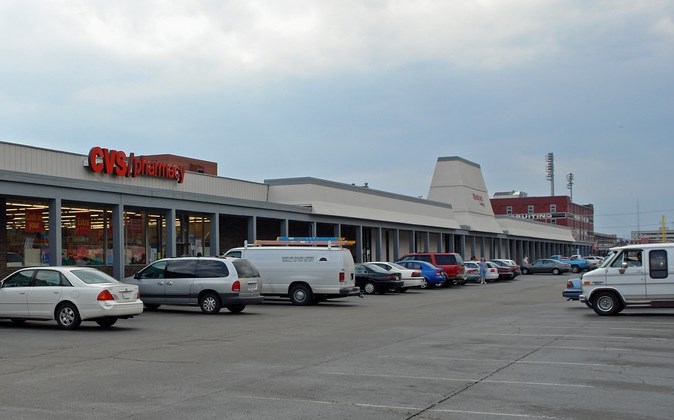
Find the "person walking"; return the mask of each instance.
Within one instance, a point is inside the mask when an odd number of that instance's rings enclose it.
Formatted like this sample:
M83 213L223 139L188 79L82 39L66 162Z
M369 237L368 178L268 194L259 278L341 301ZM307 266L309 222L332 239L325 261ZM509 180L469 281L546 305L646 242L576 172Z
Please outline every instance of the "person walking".
M486 279L487 265L486 261L484 257L482 257L479 263L479 270L480 284L486 284Z

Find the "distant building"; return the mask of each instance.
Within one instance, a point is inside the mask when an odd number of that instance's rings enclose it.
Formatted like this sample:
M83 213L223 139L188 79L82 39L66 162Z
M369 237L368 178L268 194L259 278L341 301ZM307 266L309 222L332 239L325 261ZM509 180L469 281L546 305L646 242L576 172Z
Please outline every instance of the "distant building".
M674 242L674 230L667 229L665 232L665 240L663 241L661 228L654 230L647 230L631 231L630 236L631 242L640 243L651 243L670 242Z
M621 245L623 245L624 240L618 239L616 234L607 234L594 232L596 246L596 250L593 250L596 254L602 256L606 254L610 248Z
M529 197L525 192L513 191L509 193L499 193L490 200L495 215L503 215L571 228L573 237L577 243L590 244L596 248L596 241L594 233L594 208L592 204L582 205L571 202L570 196L553 196Z

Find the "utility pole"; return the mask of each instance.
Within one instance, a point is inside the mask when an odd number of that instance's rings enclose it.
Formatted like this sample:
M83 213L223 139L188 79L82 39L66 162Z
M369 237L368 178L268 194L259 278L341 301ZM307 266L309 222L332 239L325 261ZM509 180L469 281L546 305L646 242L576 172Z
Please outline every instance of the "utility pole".
M546 154L546 170L547 172L546 179L550 181L551 185L551 196L554 196L554 154L551 152Z

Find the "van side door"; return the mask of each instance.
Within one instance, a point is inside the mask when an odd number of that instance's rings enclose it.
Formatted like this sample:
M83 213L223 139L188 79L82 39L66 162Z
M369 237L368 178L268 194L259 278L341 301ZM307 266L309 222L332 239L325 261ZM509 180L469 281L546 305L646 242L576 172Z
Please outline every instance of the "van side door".
M165 273L167 264L167 260L160 260L146 267L132 279L128 280L129 283L138 285L140 297L143 302L147 304L162 304L166 302L165 297Z
M187 258L185 259L175 259L169 260L166 271L166 283L165 290L166 304L172 304L185 305L190 303L190 290L195 278L197 259Z
M670 256L667 249L650 249L644 261L647 269L646 286L646 293L649 300L665 302L674 302L674 275L670 274L669 264Z
M612 262L606 270L606 282L609 286L613 286L620 292L627 301L642 300L646 298L646 280L645 269L642 262L641 257L643 250L629 248L622 251Z

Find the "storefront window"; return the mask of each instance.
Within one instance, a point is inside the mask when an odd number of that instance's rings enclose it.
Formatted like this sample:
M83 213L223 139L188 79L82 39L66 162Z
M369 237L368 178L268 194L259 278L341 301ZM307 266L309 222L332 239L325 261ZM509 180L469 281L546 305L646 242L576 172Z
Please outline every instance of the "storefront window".
M151 263L161 258L165 255L166 241L166 219L164 215L156 211L152 211L128 209L124 213L125 235L125 264L138 264L143 265Z
M176 244L177 251L177 255L182 256L210 256L210 217L190 214L178 214L176 218L176 230L178 237Z
M49 225L48 215L49 213L48 204L44 202L33 201L18 199L8 199L6 203L7 267L16 267L49 265L49 243L48 239Z
M62 225L62 265L110 265L112 257L112 241L111 210L100 207L90 207L86 205L71 203L64 203L61 211Z

